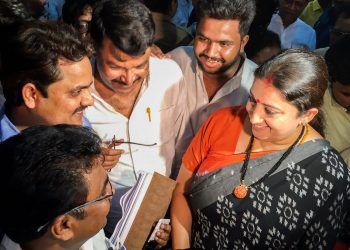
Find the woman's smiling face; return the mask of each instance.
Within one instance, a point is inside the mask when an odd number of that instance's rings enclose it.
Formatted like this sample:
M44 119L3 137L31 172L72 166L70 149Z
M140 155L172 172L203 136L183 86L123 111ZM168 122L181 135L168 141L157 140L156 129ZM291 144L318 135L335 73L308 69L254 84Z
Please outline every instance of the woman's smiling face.
M288 138L295 138L295 135L299 133L300 129L297 129L303 120L303 116L299 115L300 113L296 107L287 101L281 91L274 87L270 79L262 79L256 78L251 89L249 98L246 107L252 127L252 134L259 140L269 142L279 142L288 141Z

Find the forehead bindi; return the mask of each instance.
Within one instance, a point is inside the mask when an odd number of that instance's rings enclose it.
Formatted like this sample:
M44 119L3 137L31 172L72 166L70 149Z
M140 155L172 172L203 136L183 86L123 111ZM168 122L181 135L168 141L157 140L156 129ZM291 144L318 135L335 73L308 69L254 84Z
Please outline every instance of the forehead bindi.
M275 102L284 101L282 102L286 101L285 97L284 96L281 92L281 91L276 88L273 84L272 78L270 77L266 77L264 78L256 78L250 92L254 97L256 102L259 103L267 104Z
M262 79L261 80L263 84L264 87L267 88L274 86L272 84L272 76L268 76Z

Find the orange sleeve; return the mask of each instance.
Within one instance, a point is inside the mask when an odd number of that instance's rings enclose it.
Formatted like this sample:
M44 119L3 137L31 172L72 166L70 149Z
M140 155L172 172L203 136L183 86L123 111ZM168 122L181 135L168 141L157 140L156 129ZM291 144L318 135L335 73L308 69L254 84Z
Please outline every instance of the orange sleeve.
M197 171L201 163L206 157L207 154L209 150L208 136L210 133L211 124L212 120L212 115L211 117L206 120L206 121L200 128L191 142L191 143L183 157L182 160L183 165L190 171L194 173L195 172Z
M224 108L218 111L211 115L201 127L196 134L187 150L182 159L183 165L190 171L194 173L198 170L203 161L207 158L208 153L214 145L217 145L217 140L219 137L223 137L223 133L227 129L227 125L235 123L241 123L241 119L236 119L245 115L245 107L230 107L228 108ZM239 134L239 131L230 131ZM227 141L227 138L223 138L221 139ZM241 124L238 126L241 127Z

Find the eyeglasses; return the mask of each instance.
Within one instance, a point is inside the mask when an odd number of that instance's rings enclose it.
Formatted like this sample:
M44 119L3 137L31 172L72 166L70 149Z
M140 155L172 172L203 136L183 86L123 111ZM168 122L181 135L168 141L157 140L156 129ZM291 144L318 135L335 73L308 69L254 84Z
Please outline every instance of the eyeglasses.
M120 141L116 140L116 136L114 135L108 146L108 148L112 148L112 146L114 150L115 149L115 145L118 144L132 144L142 146L153 146L157 145L157 143L147 144L135 142L129 141Z
M102 201L106 199L112 199L113 195L114 195L113 188L113 187L108 177L108 183L110 187L111 193L112 194L109 194L97 197L97 198L87 202L81 205L77 206L62 214L63 216L71 213L78 210L94 204L98 202ZM43 224L43 225L38 227L37 232L39 232L44 228L49 225L49 224L51 221L46 222L48 223Z
M81 33L87 33L89 31L90 27L90 21L80 20L78 20L74 25L80 32Z

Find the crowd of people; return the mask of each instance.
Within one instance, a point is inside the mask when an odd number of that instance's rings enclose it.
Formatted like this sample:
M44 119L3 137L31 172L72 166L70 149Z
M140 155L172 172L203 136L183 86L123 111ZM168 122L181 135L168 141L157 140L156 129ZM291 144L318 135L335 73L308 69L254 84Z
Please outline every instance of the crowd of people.
M0 155L1 162L0 193L4 203L0 207L0 249L97 250L118 249L108 240L122 216L121 197L135 185L140 171L157 172L177 181L168 213L171 223L161 225L155 236L154 249L350 249L350 117L350 0L109 0L0 0Z

